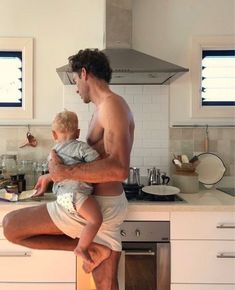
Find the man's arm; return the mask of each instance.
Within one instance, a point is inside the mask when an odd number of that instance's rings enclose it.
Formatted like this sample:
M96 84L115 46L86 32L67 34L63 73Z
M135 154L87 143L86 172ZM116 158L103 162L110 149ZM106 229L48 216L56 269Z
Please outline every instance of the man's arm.
M130 131L130 122L131 114L125 104L120 101L110 99L105 102L101 109L99 122L104 129L104 145L106 153L106 156L102 159L87 163L81 163L76 165L66 166L61 164L54 151L52 152L51 159L49 163L49 167L51 178L55 181L66 179L71 179L94 183L98 183L114 181L122 181L127 178L129 171L130 153L132 145L132 138Z

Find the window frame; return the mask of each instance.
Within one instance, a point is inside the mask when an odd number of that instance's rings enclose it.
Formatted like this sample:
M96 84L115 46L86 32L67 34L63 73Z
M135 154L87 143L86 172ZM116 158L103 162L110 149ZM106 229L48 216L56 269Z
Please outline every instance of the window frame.
M33 38L4 38L0 37L0 51L18 51L22 52L22 107L8 107L0 106L0 120L8 120L29 119L33 119Z
M193 37L192 42L192 49L191 72L192 88L191 111L191 116L194 118L235 118L235 106L202 106L201 97L201 79L202 51L205 50L213 50L211 49L220 50L235 50L235 36L196 36L198 37Z

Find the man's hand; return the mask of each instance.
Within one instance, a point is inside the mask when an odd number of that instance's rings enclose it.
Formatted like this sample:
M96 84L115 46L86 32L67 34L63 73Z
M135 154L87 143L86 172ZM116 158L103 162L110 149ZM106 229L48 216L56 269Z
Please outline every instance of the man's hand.
M35 194L33 195L36 196L40 196L44 194L50 181L51 181L50 175L48 174L44 174L46 175L41 175L38 179L38 180L34 188L35 189L37 190Z
M50 154L50 159L48 165L50 176L53 182L58 182L64 179L66 178L63 175L65 166L64 165L61 159L57 154L55 150L52 150Z

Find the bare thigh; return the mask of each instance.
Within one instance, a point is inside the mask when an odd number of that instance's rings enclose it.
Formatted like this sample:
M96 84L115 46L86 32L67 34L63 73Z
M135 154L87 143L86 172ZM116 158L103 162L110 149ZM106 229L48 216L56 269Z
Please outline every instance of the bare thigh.
M4 233L6 237L10 240L15 239L24 239L31 236L40 235L61 235L63 234L56 226L51 219L46 208L46 204L30 207L15 210L7 214L4 218L3 223Z

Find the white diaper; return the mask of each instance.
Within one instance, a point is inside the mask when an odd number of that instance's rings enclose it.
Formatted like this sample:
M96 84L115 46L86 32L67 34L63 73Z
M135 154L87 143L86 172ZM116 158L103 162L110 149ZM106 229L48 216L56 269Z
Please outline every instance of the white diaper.
M81 193L65 193L57 195L57 203L59 204L70 213L80 212L79 211L82 205L88 197L88 195Z
M75 213L76 211L75 206L74 208L73 197L73 193L64 193L57 196L57 203L59 204L70 213Z

